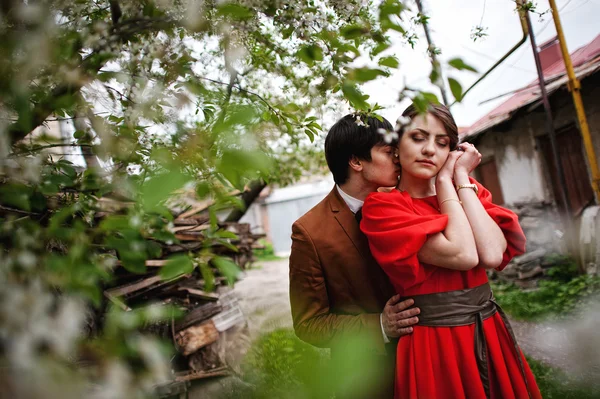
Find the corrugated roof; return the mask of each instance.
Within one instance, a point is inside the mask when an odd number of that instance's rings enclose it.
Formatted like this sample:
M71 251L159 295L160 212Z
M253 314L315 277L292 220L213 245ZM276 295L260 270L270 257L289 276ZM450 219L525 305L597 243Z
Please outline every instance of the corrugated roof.
M505 121L511 119L515 112L525 106L535 102L541 98L541 93L537 79L521 89L520 89L512 96L461 133L461 139L472 138ZM576 76L580 79L596 72L600 67L600 34L593 41L571 53L571 58ZM560 60L549 66L543 71L546 82L546 88L549 94L557 90L568 82L564 63L561 58Z

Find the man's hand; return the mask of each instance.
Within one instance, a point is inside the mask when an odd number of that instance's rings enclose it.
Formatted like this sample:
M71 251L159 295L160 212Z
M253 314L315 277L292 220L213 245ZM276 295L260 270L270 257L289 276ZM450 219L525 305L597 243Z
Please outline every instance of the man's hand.
M382 315L382 321L384 332L389 338L395 338L412 333L413 329L412 326L418 322L418 317L414 317L420 313L420 308L408 308L414 304L414 300L410 299L400 302L400 295L394 295L385 305Z

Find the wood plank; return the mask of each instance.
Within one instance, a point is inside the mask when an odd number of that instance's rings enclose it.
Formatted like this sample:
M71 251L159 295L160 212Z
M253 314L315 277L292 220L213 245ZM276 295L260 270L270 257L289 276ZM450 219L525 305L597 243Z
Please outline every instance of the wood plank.
M160 281L161 281L161 277L158 275L151 277L136 281L136 282L122 286L110 289L105 291L106 294L111 295L117 297L129 294L145 288L150 286Z
M175 234L175 236L178 240L183 241L203 241L203 235L200 233L196 234L192 233L188 233L184 234Z
M210 228L210 224L198 224L194 225L187 225L177 226L169 230L174 233L181 232L188 232L186 231L195 232L200 232L206 230Z
M161 267L166 265L167 260L146 260L144 264L148 267ZM122 266L122 262L118 260L116 263L117 266Z
M108 299L114 304L120 308L125 311L130 311L133 310L122 301L118 298L110 294L105 291L104 296Z
M224 367L217 368L209 371L192 371L186 372L176 373L175 381L180 382L191 381L193 380L207 378L221 376L227 376L231 374L231 372L228 367L224 366Z
M175 322L174 330L177 332L193 325L209 319L215 315L222 311L222 306L215 302L210 302L195 308L188 313L181 319Z
M208 216L204 218L178 218L174 219L173 224L176 226L186 226L193 225L191 226L202 224L209 220Z
M180 287L179 286L178 291L186 291L189 295L206 300L213 301L217 301L219 298L219 294L209 293L197 288L187 287L183 286L185 287Z
M212 320L208 320L199 325L195 325L176 333L174 338L180 352L185 356L189 355L208 345L217 341L219 337L219 333Z

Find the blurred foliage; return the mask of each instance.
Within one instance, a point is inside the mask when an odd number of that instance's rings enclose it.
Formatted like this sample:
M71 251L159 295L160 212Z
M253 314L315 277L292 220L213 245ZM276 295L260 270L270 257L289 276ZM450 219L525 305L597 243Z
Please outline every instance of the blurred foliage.
M253 250L253 254L257 262L258 261L268 261L282 259L282 258L276 255L274 249L273 244L265 239L262 239L257 242L264 247L262 248L257 248Z
M530 357L526 357L531 370L536 377L536 381L540 390L542 397L546 399L596 399L600 397L600 391L596 388L581 385L571 379L561 371L551 367L542 362L536 360Z
M337 367L337 363L330 363L328 350L316 348L299 340L291 329L280 329L263 335L256 340L245 360L241 378L245 384L234 385L230 392L219 397L224 399L241 397L248 398L332 398L337 386L328 367ZM577 399L598 398L599 394L590 387L583 386L568 377L562 372L528 356L527 361L534 375L543 397L549 399L556 398ZM362 363L355 363L362 371L366 369ZM360 379L365 379L363 374Z
M527 320L537 320L549 318L556 319L568 317L584 303L593 295L600 292L600 277L579 274L577 265L573 259L560 255L555 255L544 260L556 264L548 270L548 280L540 280L538 289L525 291L513 284L504 284L492 281L493 292L498 302L506 312L516 319Z
M248 398L329 399L335 397L363 397L374 388L371 384L379 384L381 375L377 373L379 369L374 363L375 359L364 351L365 341L359 337L354 337L344 340L340 347L345 349L330 359L329 349L317 348L298 339L292 329L279 329L259 337L245 357L240 377L245 384L238 387L223 397L232 398L242 397Z
M231 261L211 253L213 243L232 248L235 235L218 227L219 216L245 205L234 193L256 180L283 185L326 170L322 153L323 131L320 120L327 112L344 106L369 115L379 109L361 90L361 84L387 77L402 64L389 51L394 34L414 45L416 34L404 24L413 14L402 1L276 0L208 1L186 0L51 0L42 2L10 0L0 3L0 362L10 377L6 386L13 397L50 397L55 396L129 398L144 397L156 383L172 378L167 360L169 353L154 339L138 331L151 320L173 320L176 310L156 305L139 314L120 311L118 298L108 301L102 294L121 267L132 273L146 274L145 260L167 257L163 246L179 243L172 231L172 209L185 210L185 205L172 198L174 193L194 191L195 201L209 200L210 229L204 231L203 247L196 252L171 255L160 276L167 280L199 268L208 291L214 287L213 270L218 270L232 284L238 271ZM437 96L406 87L399 97L413 99L422 109ZM470 69L465 63L454 61L448 68ZM462 95L459 83L452 82L453 94ZM29 377L35 377L39 384L28 384ZM74 367L81 361L88 367ZM21 378L10 374L17 369Z

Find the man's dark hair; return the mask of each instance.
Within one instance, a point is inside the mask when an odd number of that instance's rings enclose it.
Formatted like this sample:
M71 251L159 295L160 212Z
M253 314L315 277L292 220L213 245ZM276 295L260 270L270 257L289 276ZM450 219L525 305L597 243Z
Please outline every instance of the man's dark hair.
M384 135L377 131L381 128L391 132L393 128L390 122L383 117L381 121L374 117L368 117L359 114L360 119L357 121L357 114L348 114L339 120L332 126L327 135L325 141L325 154L328 166L333 175L335 183L339 185L346 183L348 176L349 162L354 155L359 159L367 161L371 161L371 149L377 145L387 145ZM393 142L388 145L394 145L397 143Z

